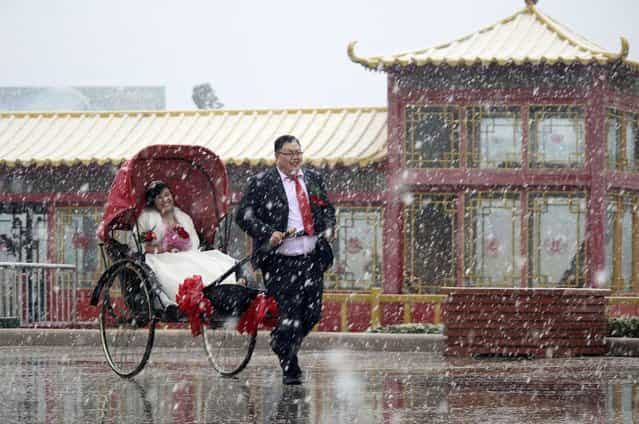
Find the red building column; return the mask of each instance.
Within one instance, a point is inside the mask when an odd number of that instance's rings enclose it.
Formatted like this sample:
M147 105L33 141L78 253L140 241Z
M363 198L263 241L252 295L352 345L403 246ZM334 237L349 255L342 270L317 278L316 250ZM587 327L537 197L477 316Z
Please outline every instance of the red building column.
M384 262L383 266L384 280L383 293L401 293L403 282L403 236L404 232L403 213L403 206L401 200L401 194L404 189L401 183L403 142L404 134L403 130L402 107L400 99L393 88L398 81L389 73L387 81L388 115L387 121L388 141L388 162L386 178L386 189L384 195L383 242Z
M399 197L391 192L387 195L385 206L385 212L383 220L383 243L384 261L383 265L384 271L384 281L383 292L395 294L402 292L403 280L403 265L404 261L403 252L403 234L404 230L403 219L403 208Z
M594 70L593 75L593 80L590 92L588 96L586 111L586 154L591 177L591 187L588 204L587 227L587 237L590 253L589 275L585 278L589 280L590 287L598 288L603 279L606 266L605 248L606 220L607 172L606 156L607 142L605 134L605 93L607 89L607 74L602 70Z

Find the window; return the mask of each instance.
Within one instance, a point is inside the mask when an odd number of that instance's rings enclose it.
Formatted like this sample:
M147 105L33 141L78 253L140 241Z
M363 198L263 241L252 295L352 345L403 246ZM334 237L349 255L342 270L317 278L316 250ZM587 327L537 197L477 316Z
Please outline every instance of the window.
M468 166L482 168L516 168L521 167L522 123L519 108L468 108L467 113L467 120Z
M626 152L626 163L625 169L629 171L636 172L637 168L637 145L639 134L637 127L638 125L637 116L633 114L632 119L626 119L624 123L625 133L624 135Z
M252 250L252 240L249 235L242 230L234 221L234 209L231 209L227 214L218 227L215 236L213 247L217 249L223 247L223 244L226 240L226 253L237 260L239 260L251 254ZM254 269L250 261L242 266L242 273L249 281L249 285L259 287L263 285L263 277L259 270Z
M464 273L465 285L469 287L478 286L485 286L518 287L521 280L521 268L524 262L520 254L520 239L521 218L520 197L517 193L477 193L467 196L465 204L465 269Z
M459 166L459 112L457 108L451 107L427 107L407 106L406 111L406 133L405 154L406 168L455 168Z
M584 114L582 108L574 107L554 106L552 107L533 107L530 111L530 166L537 168L570 167L574 168L583 166L584 160L585 132Z
M102 208L92 207L62 207L56 209L56 239L58 263L73 264L77 266L79 284L87 287L92 286L99 275L102 271L103 265L100 260L96 236L96 231L102 216Z
M534 192L529 194L529 274L528 278L530 287L585 287L586 253L585 229L586 223L586 198L584 193L578 192L571 193L559 192Z
M615 194L608 197L607 212L606 245L606 272L599 283L613 289L614 293L633 291L636 284L635 271L632 264L636 263L634 241L637 231L633 231L637 223L637 209L639 202L638 196Z
M619 207L615 198L610 196L607 203L606 216L606 225L605 246L606 264L605 275L599 277L598 283L602 288L611 286L609 284L613 274L613 270L615 266L614 238L617 211Z
M335 261L333 267L326 273L326 289L366 290L374 287L381 287L383 278L382 257L382 208L352 207L350 208L338 208L336 213L338 236L334 246Z
M638 141L637 120L637 115L613 110L608 110L606 117L607 157L608 168L612 170L617 170L633 172L637 171L637 145Z
M622 143L621 142L621 116L614 111L608 111L606 115L606 126L607 148L607 158L608 168L612 170L616 169L620 169L620 165L618 161L621 156L620 151Z
M409 205L404 208L404 291L408 293L425 293L436 292L439 287L455 285L456 253L456 195L450 194L419 194L413 196Z
M49 262L47 258L47 217L46 210L42 205L22 204L8 204L0 205L0 262Z

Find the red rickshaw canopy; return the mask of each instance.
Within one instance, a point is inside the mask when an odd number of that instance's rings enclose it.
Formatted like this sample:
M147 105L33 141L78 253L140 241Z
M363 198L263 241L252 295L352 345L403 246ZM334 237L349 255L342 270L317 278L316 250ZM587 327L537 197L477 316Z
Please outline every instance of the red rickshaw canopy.
M145 206L145 190L149 183L155 180L163 180L172 191L177 206L192 217L197 232L206 244L212 245L218 225L226 215L230 204L227 173L223 162L217 155L204 147L192 145L150 145L139 152L119 169L112 184L105 206L104 215L97 232L98 237L103 241L111 239L111 230L131 230Z

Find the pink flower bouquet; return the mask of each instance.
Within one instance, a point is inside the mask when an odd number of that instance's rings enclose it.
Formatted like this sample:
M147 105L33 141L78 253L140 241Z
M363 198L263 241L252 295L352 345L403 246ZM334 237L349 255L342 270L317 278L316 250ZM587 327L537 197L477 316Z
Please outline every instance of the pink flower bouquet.
M192 245L189 235L183 227L179 226L175 226L175 227L167 229L163 241L163 246L166 250L171 251L173 250L182 251L190 250Z

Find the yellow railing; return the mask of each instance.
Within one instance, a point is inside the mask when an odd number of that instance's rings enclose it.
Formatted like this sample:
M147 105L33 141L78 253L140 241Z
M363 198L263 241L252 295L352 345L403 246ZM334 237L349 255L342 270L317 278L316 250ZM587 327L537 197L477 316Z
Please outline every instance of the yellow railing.
M616 296L614 297L608 297L608 306L615 305L639 305L639 297L628 297Z
M324 293L323 298L324 302L336 303L340 304L340 331L348 331L348 305L354 303L367 303L370 305L371 315L370 327L374 328L381 325L381 305L384 303L400 303L403 307L403 323L412 323L412 306L415 304L432 304L434 308L433 324L437 324L441 323L441 306L447 295L424 295L402 294L382 294L381 289L372 289L367 292L335 293Z

